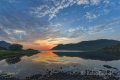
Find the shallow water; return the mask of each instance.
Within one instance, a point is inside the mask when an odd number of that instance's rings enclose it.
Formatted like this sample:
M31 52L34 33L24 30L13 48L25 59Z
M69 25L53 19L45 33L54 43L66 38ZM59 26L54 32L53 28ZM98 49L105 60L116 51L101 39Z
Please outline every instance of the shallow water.
M11 57L3 59L0 60L0 74L11 74L16 77L19 76L21 78L25 78L23 77L29 76L40 73L44 74L47 70L47 69L52 71L53 70L61 70L60 67L62 67L62 70L67 71L80 71L88 69L91 70L101 69L108 70L102 65L109 65L116 68L120 71L120 57L115 56L115 55L103 53L104 52L94 51L87 52L85 51L76 51L64 50L62 51L43 51L40 53L30 56L19 56Z

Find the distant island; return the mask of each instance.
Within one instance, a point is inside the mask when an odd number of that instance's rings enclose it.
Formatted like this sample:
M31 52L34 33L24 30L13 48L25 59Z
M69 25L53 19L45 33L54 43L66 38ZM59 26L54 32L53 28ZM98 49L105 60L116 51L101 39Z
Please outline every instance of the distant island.
M106 47L110 47L114 45L115 43L120 42L120 41L114 40L102 39L97 40L85 41L83 41L78 43L72 44L60 44L52 48L52 50L100 50Z
M26 49L27 50L21 49L24 47L20 44L11 44L4 41L0 41L0 57L14 56L19 55L31 55L36 53L40 53L39 52L38 50L30 49L32 48Z

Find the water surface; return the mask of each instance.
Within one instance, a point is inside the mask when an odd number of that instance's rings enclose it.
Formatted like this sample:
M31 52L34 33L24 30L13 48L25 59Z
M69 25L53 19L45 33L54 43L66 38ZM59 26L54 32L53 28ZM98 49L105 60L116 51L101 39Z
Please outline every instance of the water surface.
M54 70L59 69L61 71L60 67L64 68L62 70L63 70L70 71L80 71L88 69L92 70L101 69L106 69L104 70L108 69L103 66L104 65L109 65L118 69L119 71L120 69L120 57L110 54L102 53L104 52L94 51L87 52L85 51L69 51L63 50L65 51L43 51L40 53L30 56L17 56L5 58L3 59L2 57L0 60L0 74L12 74L14 76L19 76L21 78L25 78L23 77L29 76L40 73L44 74L47 70Z

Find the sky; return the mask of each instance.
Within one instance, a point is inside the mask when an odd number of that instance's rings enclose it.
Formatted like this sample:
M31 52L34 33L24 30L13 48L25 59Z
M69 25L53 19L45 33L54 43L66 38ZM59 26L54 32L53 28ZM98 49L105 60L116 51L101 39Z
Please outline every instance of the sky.
M43 50L50 49L55 46L59 44L77 43L83 41L93 40L100 39L109 39L120 40L120 0L0 0L0 38L1 42L3 40L12 43L18 43L23 45L25 49L28 48L32 48L40 50Z

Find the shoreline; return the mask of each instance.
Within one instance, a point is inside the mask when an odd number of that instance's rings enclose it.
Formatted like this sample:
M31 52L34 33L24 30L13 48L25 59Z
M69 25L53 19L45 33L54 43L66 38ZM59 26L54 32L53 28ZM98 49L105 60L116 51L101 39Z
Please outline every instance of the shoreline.
M36 54L41 52L37 50L25 50L17 51L5 50L0 50L0 58L10 57L15 56L30 55Z

